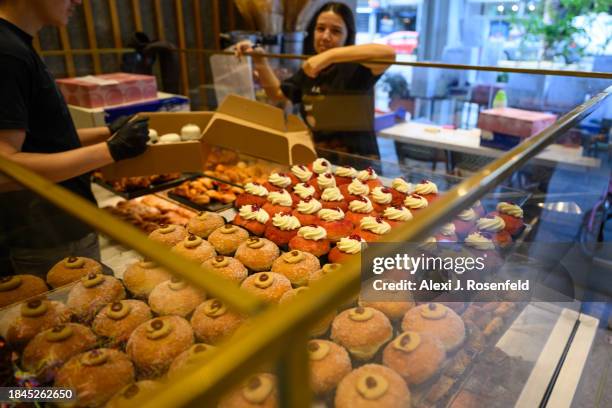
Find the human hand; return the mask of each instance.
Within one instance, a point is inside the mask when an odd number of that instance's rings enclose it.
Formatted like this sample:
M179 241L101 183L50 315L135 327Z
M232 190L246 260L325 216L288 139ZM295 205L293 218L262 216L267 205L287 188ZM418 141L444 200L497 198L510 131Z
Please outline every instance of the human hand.
M136 115L124 115L116 119L108 125L108 128L111 136L113 135L133 118Z
M302 67L303 70L306 75L312 78L316 78L320 73L330 65L331 65L331 61L328 57L325 52L320 54L313 56L307 59L304 63Z
M258 63L262 62L263 58L262 56L257 54L263 54L263 49L252 44L250 40L243 40L234 45L234 54L239 60L244 55L248 55L252 57L254 63Z
M122 127L106 142L110 153L115 162L121 160L135 157L143 153L147 149L148 135L148 117L144 117L127 123Z

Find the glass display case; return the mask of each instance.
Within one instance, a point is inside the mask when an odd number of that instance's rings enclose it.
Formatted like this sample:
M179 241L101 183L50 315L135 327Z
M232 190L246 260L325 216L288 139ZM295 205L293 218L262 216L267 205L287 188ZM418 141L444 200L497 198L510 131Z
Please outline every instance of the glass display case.
M83 223L99 234L100 263L62 254L49 270L61 270L59 284L46 272L37 279L4 277L0 283L0 327L4 386L57 386L75 389L79 404L99 407L114 397L113 404L153 406L311 406L349 406L364 400L383 406L603 406L609 397L604 374L610 364L606 325L609 261L609 247L598 239L607 217L611 160L597 146L598 158L547 150L549 143L570 137L572 130L601 109L612 90L608 89L556 119L554 123L511 150L478 155L476 145L457 152L488 157L458 175L402 159L385 137L414 123L410 120L379 131L380 159L317 146L318 163L275 163L238 151L213 146L203 171L171 185L150 193L151 179L104 180L92 186L101 211L7 160L0 159L4 195L30 192L44 204L36 208L37 220L59 219ZM465 297L447 297L449 290L438 290L428 298L405 292L398 298L367 298L369 252L390 258L400 253L402 244L434 258L452 252L499 259L489 279L529 281L532 287L524 297L511 290L475 290ZM453 136L431 121L421 131L443 150L449 149ZM127 314L135 320L118 335L104 330L104 322L118 331ZM451 276L446 268L434 268L438 283ZM46 248L56 248L61 243L48 240ZM341 220L349 219L350 229L343 230ZM93 377L79 376L78 370L90 371ZM317 215L325 207L335 214ZM276 189L279 201L268 199ZM138 196L124 196L126 189Z

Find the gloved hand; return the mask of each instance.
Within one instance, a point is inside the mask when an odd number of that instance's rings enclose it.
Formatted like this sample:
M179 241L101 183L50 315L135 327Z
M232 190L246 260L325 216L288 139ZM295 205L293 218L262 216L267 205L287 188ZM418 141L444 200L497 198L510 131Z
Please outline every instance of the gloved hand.
M111 135L113 135L126 124L136 115L123 115L125 116L121 116L108 125L108 129L109 129Z
M147 143L149 139L148 134L148 117L145 117L126 124L118 130L119 131L106 142L108 146L111 155L114 160L117 161L134 157L144 153L147 147Z

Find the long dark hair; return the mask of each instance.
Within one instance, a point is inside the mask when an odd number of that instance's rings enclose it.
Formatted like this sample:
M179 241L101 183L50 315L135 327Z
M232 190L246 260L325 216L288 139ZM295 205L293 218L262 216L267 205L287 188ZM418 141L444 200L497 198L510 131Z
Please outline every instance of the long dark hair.
M320 14L330 11L340 16L343 20L347 30L347 37L344 46L355 44L356 29L354 16L352 10L346 4L339 2L329 2L322 6L315 14L310 21L307 28L307 34L304 41L303 48L304 55L312 55L316 54L314 43L314 34L318 18Z

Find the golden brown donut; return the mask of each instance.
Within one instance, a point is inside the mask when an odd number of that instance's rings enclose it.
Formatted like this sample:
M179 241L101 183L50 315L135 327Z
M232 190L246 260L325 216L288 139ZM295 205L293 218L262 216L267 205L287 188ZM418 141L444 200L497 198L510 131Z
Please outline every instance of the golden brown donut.
M106 404L105 408L129 408L133 407L133 399L141 395L145 395L154 390L162 384L160 382L151 380L143 380L125 386Z
M58 325L68 322L71 317L71 312L62 302L39 299L34 299L20 305L20 312L13 322L11 322L7 331L7 341L14 347L19 349L24 346L40 332Z
M177 244L171 250L191 260L200 264L215 256L216 252L213 246L205 240L195 235L191 234L189 236Z
M320 269L312 273L309 278L308 284L310 285L318 281L332 272L338 271L343 265L336 263L327 263Z
M52 379L60 366L73 356L95 347L97 339L93 332L87 327L79 324L71 323L67 323L46 330L39 333L27 344L22 355L22 366L24 370L35 373L36 377L42 381L46 382Z
M396 372L389 368L378 364L366 364L354 370L342 379L338 386L335 397L335 408L392 408L405 407L409 408L411 405L411 395L409 390L402 378Z
M126 299L108 304L99 311L92 324L93 331L99 336L107 338L109 342L109 346L119 346L125 343L136 327L152 318L151 309L143 301Z
M337 314L337 313L334 309L332 312L325 316L314 326L309 330L309 334L314 337L321 336L326 333ZM281 298L279 302L281 304L291 301L295 296L305 292L310 289L307 287L298 287L300 288L290 290L284 293Z
M33 275L11 275L13 276L0 277L0 308L4 307L17 302L22 301L37 295L47 292L48 288L44 281L40 278Z
M241 262L234 258L219 255L205 261L202 266L213 271L222 277L239 284L248 276L248 270Z
M304 286L308 284L310 275L321 268L320 263L318 258L310 253L297 250L293 250L283 254L273 262L271 269L272 272L280 273L288 278L294 286Z
M359 298L358 305L364 307L370 307L378 310L385 314L390 320L395 321L401 319L408 310L415 306L414 302L385 301L366 301Z
M167 376L169 378L176 377L177 373L189 366L193 367L202 365L206 363L208 359L212 354L216 347L208 344L199 343L193 345L187 350L183 352L174 359L168 371Z
M170 279L173 276L154 262L146 261L142 260L128 266L123 276L123 283L131 294L137 298L146 299L155 286L156 286L160 283Z
M271 272L261 272L251 275L242 282L241 287L242 288L267 302L274 303L278 303L284 293L292 289L290 281L283 275Z
M243 228L230 224L225 224L225 225L214 230L208 237L208 241L216 250L220 255L233 255L239 246L249 238L249 233Z
M58 370L55 378L54 387L73 389L76 395L76 404L80 406L93 407L101 407L114 395L127 384L134 381L134 368L132 363L124 353L117 350L105 348L99 348L73 356L67 363Z
M439 370L446 357L446 353L444 347L438 338L429 333L420 333L411 331L407 331L397 337L384 348L383 355L383 364L389 367L402 376L408 385L420 384L432 378Z
M274 408L278 407L278 393L276 381L276 377L267 373L261 373L251 377L240 386L221 399L218 408Z
M323 396L333 391L339 383L352 369L351 362L348 352L341 346L331 341L316 339L308 342L308 347L310 374L310 383L313 393L318 396Z
M93 259L82 257L76 257L72 256L63 259L57 263L48 271L46 279L48 284L53 288L56 288L77 281L81 278L91 273L99 274L102 273L102 267L100 263Z
M208 238L211 233L218 228L225 226L225 219L220 215L216 213L212 212L200 212L198 215L190 219L187 225L187 229L189 233L193 234L205 239Z
M206 299L205 294L200 290L189 285L180 278L173 277L172 279L161 283L155 287L149 296L148 302L152 311L159 315L177 315L183 317L188 315L201 303Z
M204 343L215 345L234 334L241 325L245 319L242 315L228 309L226 305L221 301L217 299L208 299L197 307L191 319L191 324L197 339Z
M275 259L279 258L280 251L277 245L271 241L264 238L251 237L237 248L235 257L249 269L256 272L262 271L266 271L270 269Z
M97 312L106 304L124 299L126 295L124 288L120 281L113 277L100 274L94 274L93 273L84 277L77 283L72 288L69 293L67 301L67 305L78 319L85 322L91 322Z
M342 312L336 317L332 323L331 340L335 341L346 348L352 356L359 360L367 360L373 357L380 348L392 338L393 334L393 330L389 319L381 312L372 308L356 307L358 308L348 309Z
M409 310L405 315L402 321L401 327L403 331L412 331L429 333L439 338L447 352L453 351L461 345L465 338L465 326L463 321L453 310L442 304L438 303L426 303L418 306Z
M186 238L188 234L186 229L183 226L175 224L165 225L167 224L161 224L158 228L150 233L149 236L150 239L163 244L170 247L174 246Z
M126 352L133 362L142 378L156 378L162 376L167 370L174 359L193 344L193 331L189 323L184 318L177 316L165 316L155 318L138 326L131 334L126 347Z

